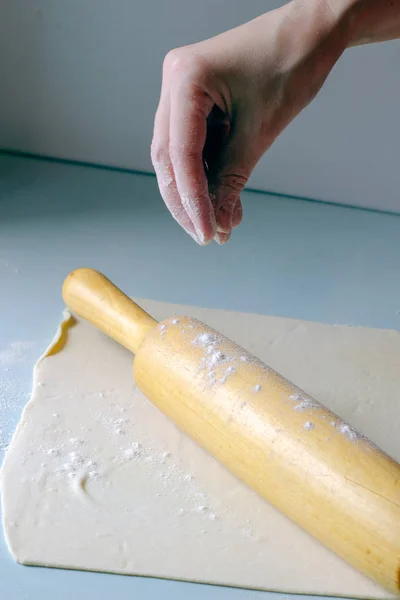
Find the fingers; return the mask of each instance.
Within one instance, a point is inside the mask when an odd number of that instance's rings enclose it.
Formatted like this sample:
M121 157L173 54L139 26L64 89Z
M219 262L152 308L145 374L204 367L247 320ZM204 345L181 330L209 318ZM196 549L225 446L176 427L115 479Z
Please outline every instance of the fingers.
M242 207L240 195L256 162L253 153L251 140L253 139L246 128L236 123L229 139L223 150L213 175L212 189L215 196L215 211L217 223L217 232L216 241L221 244L226 242L230 237L232 230L240 224L242 219Z
M242 206L240 198L236 203L235 207L233 211L232 222L232 229L236 227L241 223L242 219ZM217 232L214 239L218 244L222 245L226 243L230 239L231 235L231 229L229 233L225 233L218 231Z
M241 224L243 212L242 208L242 204L240 199L238 199L233 212L232 221L232 228L238 227L237 226Z
M227 243L233 228L240 224L242 217L240 194L255 163L251 157L254 136L250 136L248 118L244 123L236 117L233 125L219 97L216 103L204 89L210 90L205 83L208 71L204 65L195 65L174 51L164 66L163 85L159 107L156 114L152 147L152 158L162 196L172 215L180 224L199 244L204 245L215 239L219 243Z
M231 233L226 233L218 232L218 230L214 238L216 242L220 245L222 245L228 242L231 236Z
M157 176L157 180L161 195L172 216L191 237L198 243L200 243L193 224L183 206L176 186L175 177L169 154L169 139L170 109L169 94L163 90L155 119L154 132L151 153L153 165Z
M209 243L213 238L216 232L216 225L214 208L209 194L207 178L204 167L203 154L207 133L207 118L213 106L213 102L202 89L189 84L175 86L171 92L170 130L169 153L175 176L175 181L182 205L194 227L201 244Z

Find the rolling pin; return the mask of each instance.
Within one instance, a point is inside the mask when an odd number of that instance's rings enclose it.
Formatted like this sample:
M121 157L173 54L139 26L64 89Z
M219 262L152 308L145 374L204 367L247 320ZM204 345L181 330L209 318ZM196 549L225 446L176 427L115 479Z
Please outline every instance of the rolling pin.
M63 298L69 308L134 353L134 378L137 385L149 399L185 432L233 473L300 526L356 568L395 594L400 594L400 465L310 396L234 343L196 319L177 316L158 323L99 272L89 269L79 269L69 275L63 284Z

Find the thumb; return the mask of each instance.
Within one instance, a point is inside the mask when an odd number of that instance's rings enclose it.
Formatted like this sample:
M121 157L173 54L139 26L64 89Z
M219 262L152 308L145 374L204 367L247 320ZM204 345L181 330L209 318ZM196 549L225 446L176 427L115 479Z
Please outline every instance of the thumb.
M247 135L242 135L234 134L230 139L222 152L211 188L215 210L215 214L217 225L217 231L221 233L230 234L232 227L238 224L236 221L235 207L240 206L240 195L250 176L252 169L256 162L251 160L251 141Z

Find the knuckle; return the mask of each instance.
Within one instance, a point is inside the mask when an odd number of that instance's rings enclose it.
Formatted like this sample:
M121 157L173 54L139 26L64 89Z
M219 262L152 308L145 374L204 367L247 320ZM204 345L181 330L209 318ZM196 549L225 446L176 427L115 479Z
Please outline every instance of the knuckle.
M247 183L249 177L241 173L230 173L228 174L222 174L220 178L220 185L232 193L232 196L235 196L241 192Z
M157 141L153 140L151 147L151 159L154 166L165 163L168 159L168 153L164 145Z
M174 48L167 53L164 59L163 67L164 71L168 72L174 70L179 63L181 59L182 53L183 48Z
M176 77L180 77L184 76L194 80L202 79L209 71L207 61L201 56L193 51L190 45L170 50L165 57L163 68L165 74Z

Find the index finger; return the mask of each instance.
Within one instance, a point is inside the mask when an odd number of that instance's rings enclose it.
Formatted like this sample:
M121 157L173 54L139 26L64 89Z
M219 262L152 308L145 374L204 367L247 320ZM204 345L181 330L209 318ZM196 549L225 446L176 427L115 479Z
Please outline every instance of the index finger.
M198 236L203 243L211 242L216 232L215 211L209 194L208 183L204 167L203 154L207 132L207 117L211 110L213 105L211 98L201 89L195 89L188 85L175 87L171 92L170 137L169 152L175 176L176 185L182 204L195 228Z

